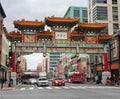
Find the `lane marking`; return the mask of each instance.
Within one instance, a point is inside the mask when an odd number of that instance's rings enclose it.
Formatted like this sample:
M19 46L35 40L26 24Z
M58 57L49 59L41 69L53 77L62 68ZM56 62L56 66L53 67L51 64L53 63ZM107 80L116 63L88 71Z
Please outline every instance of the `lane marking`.
M56 89L62 89L59 87L53 87Z
M48 89L53 89L50 87L45 87Z
M70 87L63 86L62 88L66 89L70 89Z
M34 90L34 87L30 87L29 89L32 90Z
M21 88L20 90L25 90L25 88Z
M74 89L78 89L78 85L77 87L75 86L69 86L69 87Z
M43 87L38 87L38 89L43 89Z

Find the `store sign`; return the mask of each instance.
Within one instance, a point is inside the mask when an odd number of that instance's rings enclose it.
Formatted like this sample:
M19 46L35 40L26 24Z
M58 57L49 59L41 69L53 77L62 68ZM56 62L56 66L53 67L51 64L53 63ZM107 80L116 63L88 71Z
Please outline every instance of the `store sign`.
M24 35L24 42L35 42L35 35Z
M67 39L67 32L55 32L55 39Z
M68 28L64 28L66 27L62 28L52 28L56 31L68 31Z

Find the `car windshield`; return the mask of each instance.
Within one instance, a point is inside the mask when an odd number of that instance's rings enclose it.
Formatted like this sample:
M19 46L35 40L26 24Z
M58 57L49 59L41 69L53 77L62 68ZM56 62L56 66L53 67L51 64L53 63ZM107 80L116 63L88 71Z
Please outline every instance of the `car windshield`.
M35 78L31 78L28 80L37 80Z
M47 78L39 78L39 80L47 80Z
M55 80L64 80L61 78L55 78Z

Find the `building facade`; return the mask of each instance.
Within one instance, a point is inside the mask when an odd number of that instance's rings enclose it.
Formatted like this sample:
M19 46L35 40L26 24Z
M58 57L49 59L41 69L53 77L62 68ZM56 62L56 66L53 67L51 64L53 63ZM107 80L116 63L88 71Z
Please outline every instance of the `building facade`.
M107 33L111 35L115 33L120 27L119 28L120 24L120 8L119 3L120 5L120 0L88 0L88 5L89 3L88 8L88 22L93 22L106 23L108 24L106 28L107 29L105 29L101 32L106 33Z
M8 57L9 49L9 43L6 37L5 32L3 28L4 28L3 25L4 27L3 22L3 21L6 16L1 4L0 2L0 80L3 79L6 81L7 80L9 80L9 72L10 72L8 67L7 66Z
M50 53L49 56L49 70L52 71L50 70L55 71L57 70L59 60L61 60L61 53L57 52L59 53Z
M19 61L18 67L17 70L18 73L23 73L27 71L27 61L25 57L21 55L18 59Z
M65 66L69 66L69 62L70 64L72 54L70 53L62 53L62 64L64 69Z
M75 18L79 18L80 22L88 22L88 16L87 11L87 7L78 7L70 6L66 12L64 16L65 17Z

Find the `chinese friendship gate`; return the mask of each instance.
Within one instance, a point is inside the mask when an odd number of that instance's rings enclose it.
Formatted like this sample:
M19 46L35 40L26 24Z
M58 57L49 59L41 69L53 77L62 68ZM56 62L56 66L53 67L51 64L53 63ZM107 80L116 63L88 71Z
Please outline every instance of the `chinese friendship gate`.
M12 42L12 71L15 72L16 70L16 66L15 61L17 53L18 54L31 53L35 52L36 53L43 53L44 57L46 54L47 53L54 53L58 52L65 53L75 53L76 55L84 53L87 54L95 54L102 55L104 60L104 70L107 71L108 71L108 54L107 49L109 40L113 37L111 36L106 34L102 34L101 31L102 30L105 28L106 28L106 24L98 23L81 23L78 18L67 18L57 17L51 16L53 17L46 17L44 22L36 20L34 21L30 21L22 19L23 20L18 20L14 21L14 25L16 29L17 28L18 31L16 32L14 31L6 34L8 39ZM45 26L47 26L51 28L51 30L45 30ZM102 71L102 67L101 65L101 69ZM105 42L107 43L102 43Z

